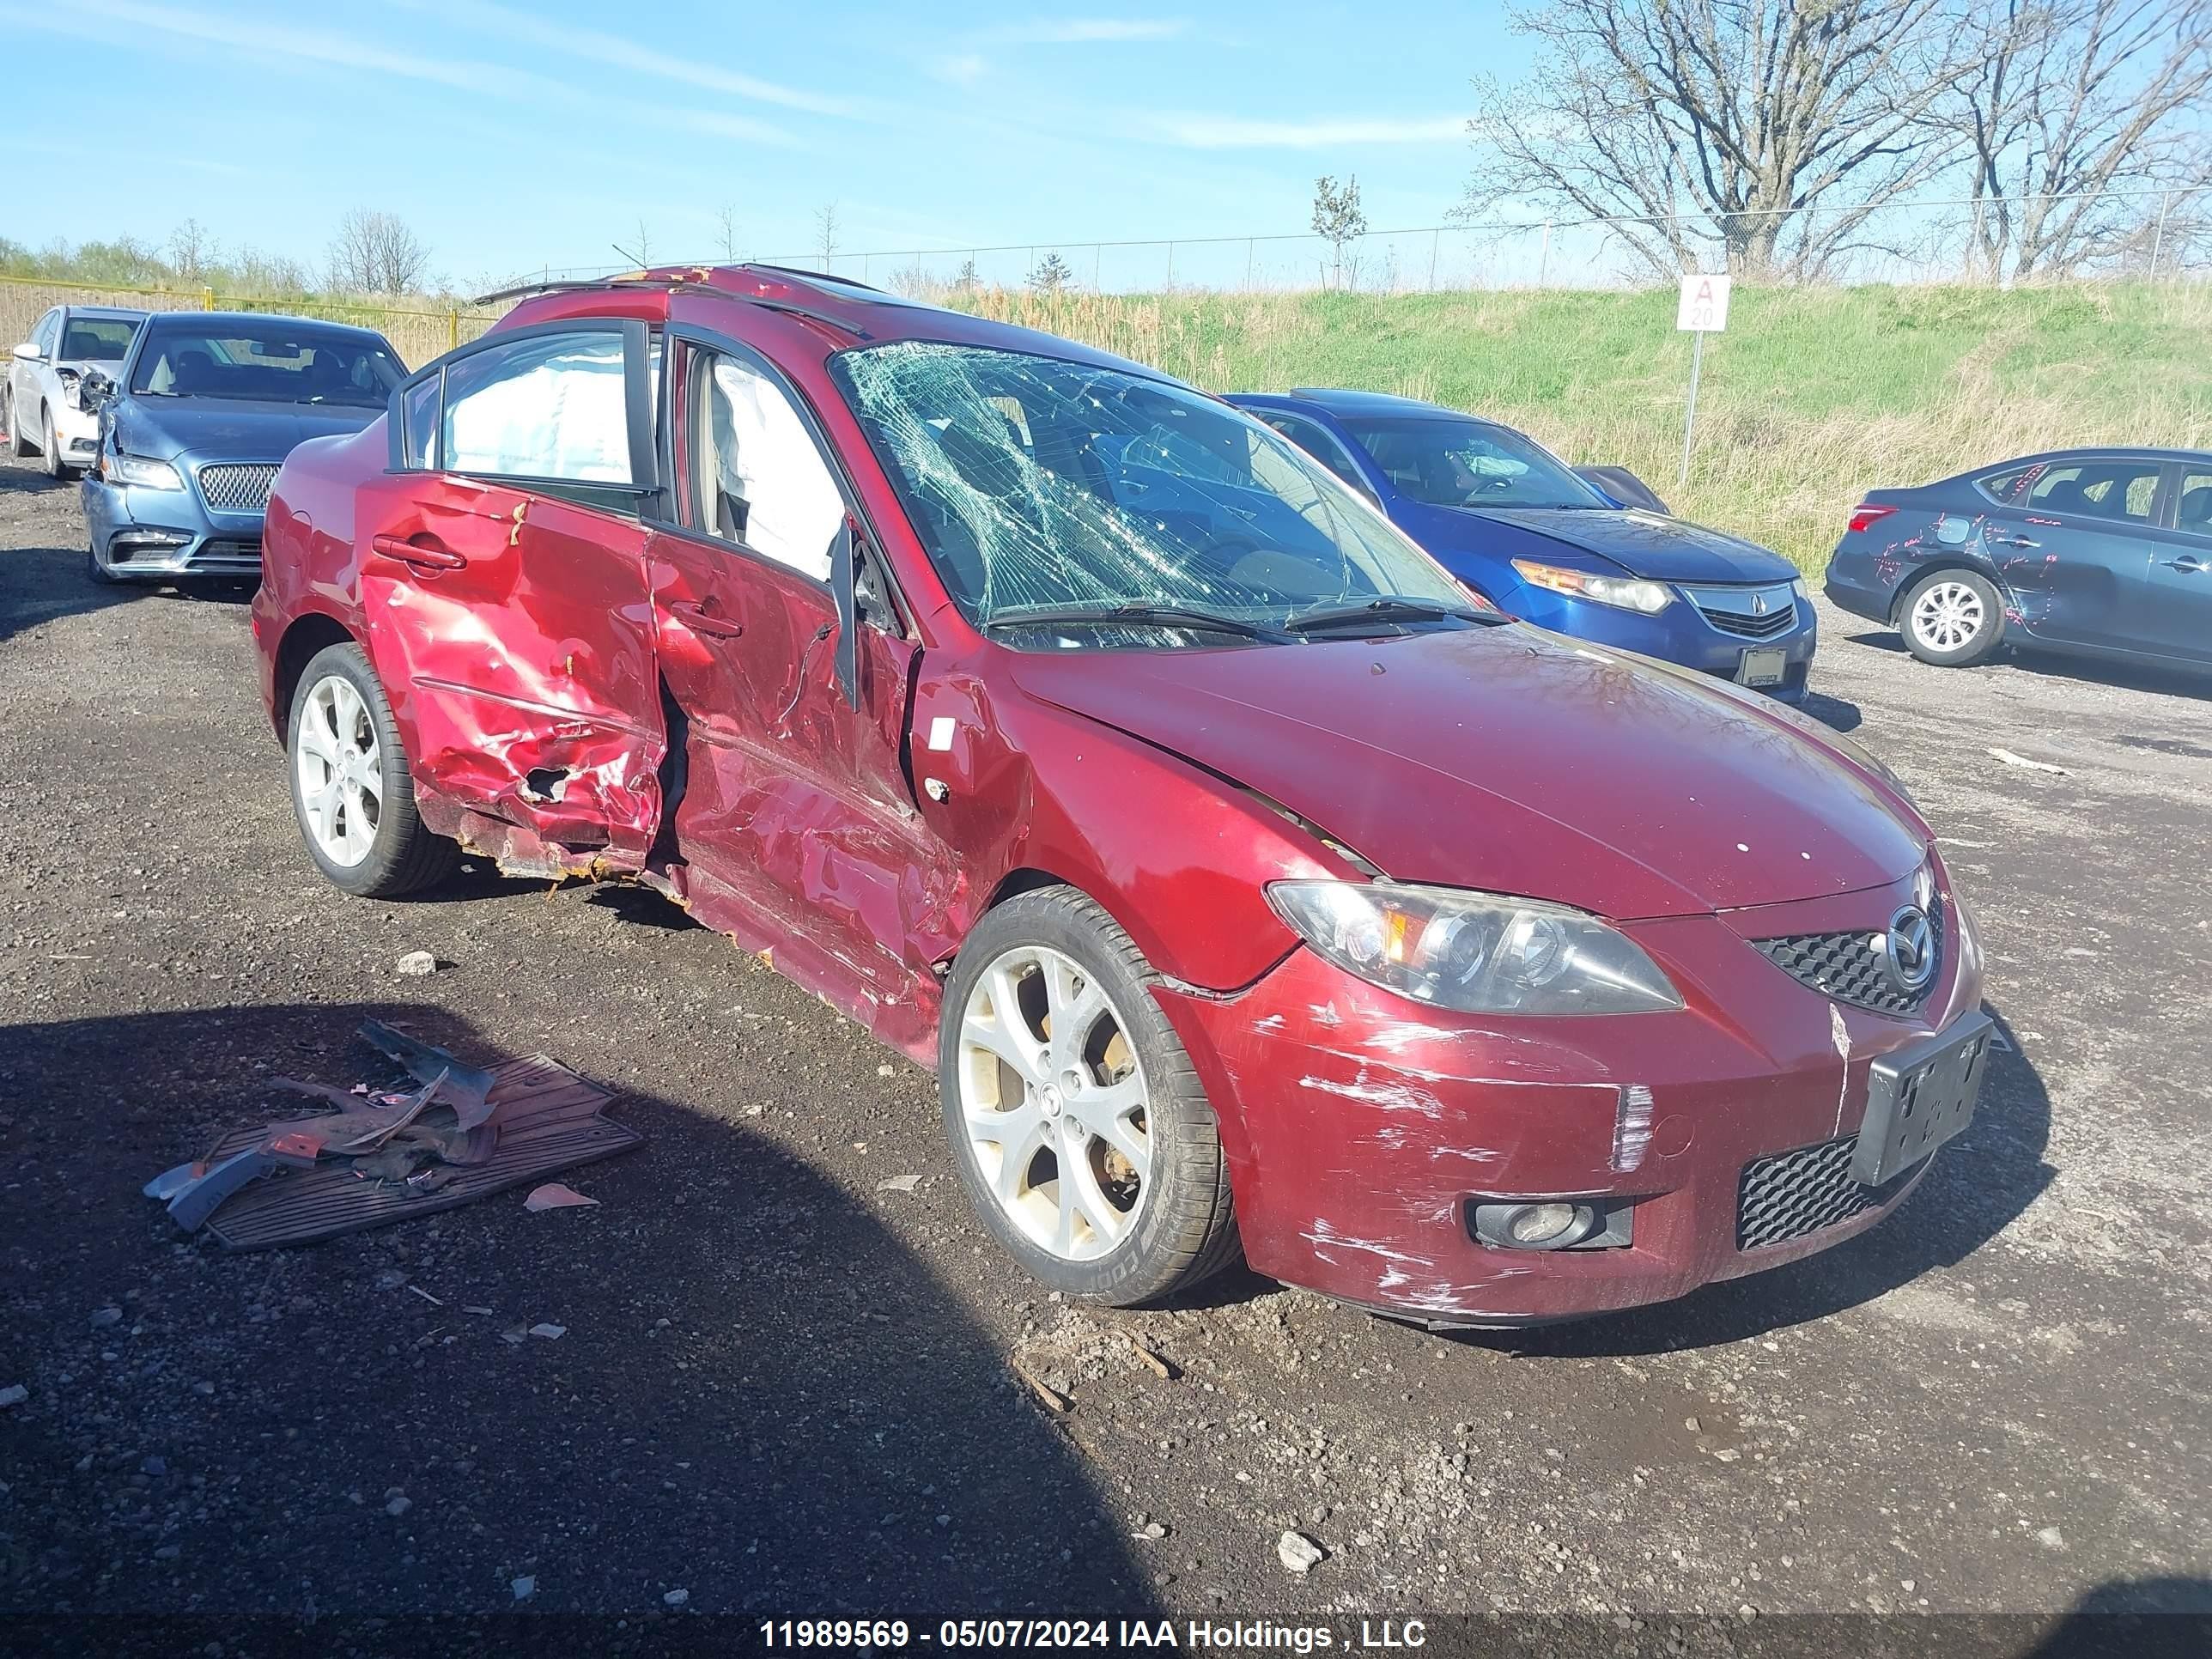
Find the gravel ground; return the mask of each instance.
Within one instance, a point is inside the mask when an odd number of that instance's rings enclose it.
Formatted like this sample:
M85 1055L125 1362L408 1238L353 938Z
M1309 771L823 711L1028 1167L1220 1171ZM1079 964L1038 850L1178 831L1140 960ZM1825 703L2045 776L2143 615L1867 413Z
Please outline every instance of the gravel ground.
M650 895L473 877L425 903L356 902L325 886L299 848L253 678L243 596L90 587L76 499L19 465L0 468L0 815L14 846L0 969L0 1382L26 1396L0 1409L0 1614L577 1611L896 1615L1553 1612L1601 1615L2212 1608L2208 1217L2206 805L2212 782L2212 687L2013 661L1969 673L1925 669L1866 626L1830 612L1815 707L1896 767L1939 828L1987 935L1992 1006L2012 1033L1974 1127L1886 1226L1816 1261L1635 1315L1518 1335L1427 1335L1242 1274L1181 1308L1123 1316L1058 1304L1013 1275L963 1209L927 1076ZM647 1147L570 1176L600 1207L526 1214L519 1194L315 1249L231 1257L179 1238L137 1187L227 1127L264 1120L276 1074L349 1083L366 1072L350 1033L372 1012L480 1060L543 1051L611 1086ZM1293 1527L1325 1553L1301 1578L1277 1554ZM1012 1373L1015 1360L1074 1402L1055 1417ZM448 964L428 979L394 972L417 949ZM1130 1347L1133 1333L1170 1362L1163 1378ZM543 1321L563 1336L503 1340Z

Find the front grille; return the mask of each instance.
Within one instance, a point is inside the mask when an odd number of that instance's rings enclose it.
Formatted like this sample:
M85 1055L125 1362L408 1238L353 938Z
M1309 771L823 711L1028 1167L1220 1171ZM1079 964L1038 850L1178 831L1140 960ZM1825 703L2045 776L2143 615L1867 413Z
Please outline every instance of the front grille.
M1703 617L1717 630L1736 637L1757 640L1771 638L1790 630L1797 619L1794 592L1789 584L1764 587L1711 587L1684 585L1683 590Z
M1917 993L1905 993L1893 983L1885 969L1886 953L1875 946L1885 933L1874 930L1793 935L1751 941L1763 954L1800 981L1838 1002L1892 1016L1908 1016L1920 1010L1941 975L1943 933L1941 906L1931 906L1928 913L1936 967L1925 987Z
M210 508L228 511L265 511L278 466L272 464L213 464L201 467L197 474L201 491Z
M1849 1136L1756 1159L1743 1168L1740 1180L1736 1241L1740 1252L1788 1242L1839 1224L1888 1203L1913 1176L1926 1160L1901 1171L1881 1188L1869 1188L1852 1178L1850 1170L1856 1145L1856 1135Z

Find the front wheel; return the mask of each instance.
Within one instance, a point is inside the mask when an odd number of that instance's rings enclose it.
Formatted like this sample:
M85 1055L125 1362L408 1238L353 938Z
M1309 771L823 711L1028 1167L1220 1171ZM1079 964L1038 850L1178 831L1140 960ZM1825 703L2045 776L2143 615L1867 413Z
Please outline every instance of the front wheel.
M49 407L41 405L41 420L43 443L42 466L50 481L61 482L70 477L70 470L64 463L61 442Z
M1900 605L1901 631L1908 648L1917 659L1937 666L1968 666L1988 659L2001 644L2002 628L2002 602L1994 585L1975 572L1954 569L1934 572L1911 587Z
M945 989L939 1047L940 1091L955 1164L970 1200L1000 1243L1036 1279L1066 1295L1127 1307L1150 1302L1194 1285L1237 1259L1239 1242L1217 1122L1183 1047L1148 990L1157 977L1128 937L1101 907L1073 888L1054 887L1021 895L986 915L963 947Z
M289 769L295 815L312 858L331 884L355 896L389 899L416 891L451 875L459 855L455 843L427 830L417 814L408 764L387 700L361 647L349 642L329 646L309 661L293 698L288 744Z
M10 454L15 459L27 459L33 453L33 447L27 436L21 429L16 416L11 388L0 388L0 428L4 428Z

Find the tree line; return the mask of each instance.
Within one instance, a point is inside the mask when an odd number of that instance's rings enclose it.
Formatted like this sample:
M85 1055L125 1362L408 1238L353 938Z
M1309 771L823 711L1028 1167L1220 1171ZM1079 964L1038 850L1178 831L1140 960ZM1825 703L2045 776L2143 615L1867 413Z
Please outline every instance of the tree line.
M57 240L40 249L0 236L0 275L127 288L207 289L278 298L336 293L385 298L444 289L428 276L432 250L400 217L387 212L355 208L342 218L319 266L241 245L225 247L196 218L184 221L159 245L131 235L74 244Z

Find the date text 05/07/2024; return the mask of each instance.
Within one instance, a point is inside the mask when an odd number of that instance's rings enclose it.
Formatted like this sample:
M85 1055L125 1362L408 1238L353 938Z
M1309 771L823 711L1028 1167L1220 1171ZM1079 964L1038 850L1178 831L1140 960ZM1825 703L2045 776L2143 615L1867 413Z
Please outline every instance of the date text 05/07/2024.
M1307 1655L1317 1650L1380 1650L1423 1648L1428 1641L1421 1620L1361 1620L1342 1625L1276 1623L1261 1620L1228 1621L1188 1620L1179 1627L1171 1620L1007 1619L942 1620L934 1629L902 1620L764 1620L758 1628L764 1648L845 1650L897 1650L916 1645L975 1650L1051 1649L1109 1650L1178 1649L1212 1652L1286 1652Z

